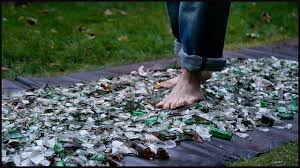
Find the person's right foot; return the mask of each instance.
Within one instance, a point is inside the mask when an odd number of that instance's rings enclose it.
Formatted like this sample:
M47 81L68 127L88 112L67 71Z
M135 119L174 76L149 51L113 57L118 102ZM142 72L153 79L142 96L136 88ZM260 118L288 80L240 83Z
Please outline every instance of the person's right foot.
M166 88L170 88L174 87L177 84L179 77L178 75L177 77L164 81L160 83L160 87ZM200 80L203 81L210 79L212 76L212 72L208 71L202 71L200 74Z
M200 72L196 73L192 73L184 69L183 69L181 74L180 75L177 83L169 95L165 96L163 100L156 104L156 107L166 109L174 109L182 107L186 107L190 106L195 103L204 99L204 94L201 88Z

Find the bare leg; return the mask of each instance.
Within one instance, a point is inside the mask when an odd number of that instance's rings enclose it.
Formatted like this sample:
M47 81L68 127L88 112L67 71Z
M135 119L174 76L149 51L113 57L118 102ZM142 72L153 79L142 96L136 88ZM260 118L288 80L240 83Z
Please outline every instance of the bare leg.
M200 85L201 84L200 75L201 77L200 72L194 73L190 72L183 68L182 72L179 77L176 85L168 96L167 96L160 102L155 106L166 109L173 109L185 106L189 106L203 99L204 95Z
M165 81L164 81L160 83L160 86L164 88L170 88L174 87L177 83L179 79L179 76L176 77ZM210 79L212 76L212 72L208 71L204 71L200 72L200 80L203 81Z

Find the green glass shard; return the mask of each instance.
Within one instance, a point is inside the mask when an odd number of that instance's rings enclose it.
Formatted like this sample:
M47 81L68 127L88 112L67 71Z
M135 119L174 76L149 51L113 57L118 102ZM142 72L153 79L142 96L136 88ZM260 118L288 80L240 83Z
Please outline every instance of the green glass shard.
M260 106L264 108L264 107L267 108L269 104L269 101L265 99L261 99L263 100L260 100Z
M54 152L58 154L62 153L64 150L64 149L61 144L55 144L54 147Z
M156 123L158 119L158 117L156 116L154 117L152 117L145 120L144 123L145 124L150 126Z
M207 113L209 110L207 107L203 102L198 102L200 103L197 103L195 107L205 113Z
M296 112L298 112L298 105L294 103L295 104L290 105L290 107L291 111Z
M196 124L208 124L206 125L212 124L212 122L208 120L207 120L204 118L197 115L193 115L193 117L195 121Z
M106 159L107 159L105 154L103 153L99 154L97 154L91 157L91 160L95 160L102 163L106 161Z
M112 80L113 78L113 76L108 76L106 77L108 80Z
M213 137L215 137L227 140L231 140L231 139L233 135L233 133L231 132L226 131L216 128L211 128L210 133Z
M9 138L14 139L21 139L25 138L24 135L23 135L19 133L11 133L10 135L9 133Z
M278 112L283 113L287 112L287 109L284 107L279 107L277 108Z
M195 121L194 119L189 119L187 120L186 120L183 122L187 125L192 125L196 122Z
M146 113L142 111L134 111L130 114L132 114L132 116L139 116L139 117L144 115Z
M286 113L282 112L284 113L280 112L276 115L282 119L293 119L294 115L293 113Z
M54 165L61 167L66 166L66 163L62 160L58 162Z

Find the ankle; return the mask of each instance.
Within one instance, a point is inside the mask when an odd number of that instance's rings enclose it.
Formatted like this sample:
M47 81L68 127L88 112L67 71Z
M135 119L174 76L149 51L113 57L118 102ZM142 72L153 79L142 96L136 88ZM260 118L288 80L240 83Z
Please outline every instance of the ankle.
M181 75L184 80L188 80L189 82L193 82L200 83L201 76L201 72L191 72L185 69L182 69L182 73Z

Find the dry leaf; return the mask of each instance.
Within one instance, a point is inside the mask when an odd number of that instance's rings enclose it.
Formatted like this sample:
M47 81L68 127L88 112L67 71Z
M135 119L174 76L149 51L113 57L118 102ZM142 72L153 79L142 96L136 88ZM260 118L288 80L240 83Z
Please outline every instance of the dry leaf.
M128 13L122 10L119 10L119 12L123 15L128 15Z
M49 30L53 33L57 33L59 32L55 29L54 29Z
M269 13L264 11L261 15L262 18L264 22L269 23L271 23L272 18Z
M38 20L34 18L30 17L27 17L26 20L28 24L33 25L37 24L38 22Z
M87 31L87 27L80 25L79 25L77 29L79 32L86 32Z
M40 13L47 14L51 12L54 12L56 10L53 8L49 9L43 9L39 11Z
M112 15L112 14L111 10L107 9L106 9L104 13L107 17L108 16Z
M18 19L18 21L20 21L24 19L24 16L19 16Z
M2 67L2 72L6 72L10 70L10 68L6 67Z
M53 66L60 66L62 64L56 63L51 63L48 65Z
M124 42L128 42L128 36L125 35L123 36L118 37L118 41Z
M87 36L88 39L93 40L97 37L96 36L94 33L88 33Z

